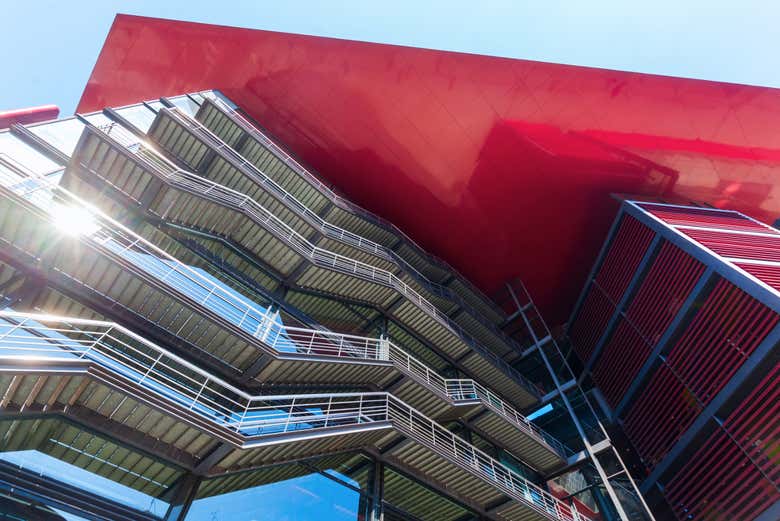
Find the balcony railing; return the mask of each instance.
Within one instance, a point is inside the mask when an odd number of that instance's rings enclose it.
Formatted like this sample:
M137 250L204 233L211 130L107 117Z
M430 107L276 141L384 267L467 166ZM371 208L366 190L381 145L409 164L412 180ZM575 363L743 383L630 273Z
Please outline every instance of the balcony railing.
M215 149L223 152L235 161L250 177L283 200L289 203L291 207L318 227L325 236L341 241L392 261L396 263L416 279L432 293L443 298L449 299L471 313L473 317L500 335L494 324L482 320L481 315L473 310L472 306L447 287L430 280L423 274L397 254L376 243L328 222L311 210L294 196L252 164L200 122L176 107L167 109L177 116L177 121L186 127L197 130ZM403 236L423 252L421 248L392 224L382 219L383 226L391 227L393 232ZM335 196L343 205L366 212L345 199ZM475 294L482 295L467 279L462 279L463 283L471 288ZM453 268L446 264L442 264L450 271L455 272ZM444 263L439 258L437 262Z
M91 242L129 262L157 280L175 288L199 304L215 312L243 331L248 332L261 343L263 349L274 354L292 353L297 355L322 356L373 361L389 361L400 371L453 402L478 401L563 457L567 457L571 451L559 441L532 423L488 389L471 379L446 379L388 339L345 334L321 329L286 326L271 308L259 309L179 261L96 210L90 209L80 199L42 177L37 175L0 153L0 186L34 203L40 210L49 213L58 207L51 202L58 201L58 205L86 208L91 214L89 233L82 235L82 240ZM1 168L5 162L14 168Z
M540 395L539 390L530 382L517 373L508 363L493 352L483 347L473 338L429 301L394 274L386 270L316 246L249 196L178 168L125 129L117 124L96 127L126 149L170 184L200 197L205 197L219 204L243 213L265 228L315 265L357 277L393 288L403 295L423 311L449 329L486 358L509 374L533 395Z
M347 199L337 194L280 147L255 125L244 117L239 111L232 107L212 91L207 91L200 93L225 113L246 132L265 146L289 167L339 206L352 212L387 229L410 244L433 263L441 266L448 271L458 274L456 270L444 260L429 253L404 232L392 223ZM461 276L462 282L476 295L486 302L491 301L467 279ZM404 263L406 267L425 278L422 274L402 259L397 259ZM431 280L430 283L437 284Z
M369 428L374 424L388 423L406 436L474 475L490 483L514 499L552 519L565 521L588 520L572 507L562 502L389 393L351 393L263 396L250 395L125 328L109 322L2 311L0 315L0 359L22 361L27 366L49 361L80 360L94 363L140 386L173 404L243 437L245 449L263 444L263 436L303 431L326 435L329 427L363 426Z

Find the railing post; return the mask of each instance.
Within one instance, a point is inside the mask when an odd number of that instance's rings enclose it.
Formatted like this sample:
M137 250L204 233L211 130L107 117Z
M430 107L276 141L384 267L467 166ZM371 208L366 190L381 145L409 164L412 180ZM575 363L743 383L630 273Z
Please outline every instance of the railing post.
M333 397L329 395L328 404L326 409L325 422L324 427L328 427L328 423L330 418L330 412L332 408L332 401ZM362 399L362 394L361 397Z
M250 399L247 399L246 404L238 423L237 432L240 432L243 426L246 416L248 412L249 405L251 401Z
M197 401L205 388L207 383L208 383L209 377L205 377L203 383L198 392L194 398L189 408L191 411Z
M27 322L28 318L25 317L22 321L15 325L6 333L1 336L0 337L0 341L8 337L17 329L21 328Z
M580 517L575 504L574 498L572 498L570 508L571 508L572 516L573 521L579 521Z
M283 430L285 433L288 431L291 415L292 417L293 410L295 406L296 398L294 397L289 407L287 416ZM330 411L328 411L326 416L326 420L327 422L327 417L330 413Z
M390 358L389 353L390 355L390 345L389 338L383 334L380 335L379 344L380 348L379 359L384 360L389 360Z
M307 349L307 354L311 354L313 347L314 340L316 335L316 332L312 332L311 334L311 338Z
M164 353L160 353L160 354L150 366L144 374L139 381L139 384L144 382L146 378L151 372L156 365L162 357L163 357Z
M87 350L82 353L78 358L85 358L90 351L94 349L97 345L101 343L108 334L113 328L113 326L109 326L100 336L91 343Z

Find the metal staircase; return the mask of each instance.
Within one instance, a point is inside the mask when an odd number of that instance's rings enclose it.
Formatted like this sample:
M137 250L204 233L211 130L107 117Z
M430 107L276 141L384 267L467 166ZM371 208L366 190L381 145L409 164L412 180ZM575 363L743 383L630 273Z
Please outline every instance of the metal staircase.
M378 256L392 263L395 272L427 300L437 305L442 312L451 315L453 320L495 347L500 352L511 351L512 343L497 327L495 323L485 319L485 315L448 288L432 282L416 269L398 257L397 253L329 222L321 217L314 208L310 208L204 126L177 109L160 109L154 124L149 130L149 137L163 149L174 156L187 168L215 182L248 196L286 222L292 213L308 222L312 230L305 230L299 219L295 219L288 224L313 242L322 246L321 240L331 244L342 243L341 250L347 252L347 247L366 246L373 256L365 260L370 261ZM192 152L205 148L209 153Z
M575 520L587 518L389 393L369 393L263 396L250 395L117 324L42 315L24 315L0 312L0 394L5 414L57 413L77 419L95 415L137 433L136 440L153 440L181 451L207 475L246 470L271 463L358 448L372 448L438 482L448 484L454 493L482 506L499 505L492 513L496 518L524 520ZM224 446L217 457L209 457L216 443Z
M101 129L88 126L77 148L69 171L94 184L99 179L102 183L89 196L99 201L114 191L114 197L125 197L118 206L143 208L153 218L213 234L241 245L242 249L269 265L290 283L390 309L391 315L455 359L464 355L463 364L479 378L494 381L504 394L516 396L521 407L526 407L539 398L539 392L493 351L485 349L433 305L393 273L316 246L269 211L247 196L177 168L145 145L115 126ZM488 345L506 355L512 351L498 337L482 335L478 340L494 340ZM71 174L64 179L72 185L76 182Z
M394 225L347 200L334 192L277 145L255 125L213 92L204 92L201 106L195 117L206 127L282 186L301 201L311 201L309 207L330 208L323 216L327 221L365 237L370 237L387 248L402 261L432 281L448 281L446 286L483 314L498 324L504 319L503 312L468 281L462 277L443 261L430 255Z
M107 296L115 306L134 313L243 372L253 370L253 380L265 383L309 382L314 383L352 382L365 385L370 382L382 387L402 376L406 379L392 392L429 415L436 416L452 410L462 415L479 430L487 431L521 459L544 472L564 464L568 452L559 442L537 428L492 392L473 380L444 378L391 341L282 324L272 309L259 309L139 238L106 217L93 213L90 231L54 247L62 234L53 223L57 216L48 212L52 200L71 206L79 201L64 190L52 186L42 179L20 177L18 172L0 170L0 183L4 198L0 207L4 222L12 226L0 226L0 240L12 253L7 260L22 266L32 258L51 258L48 269L83 287ZM149 307L150 293L162 300ZM59 253L60 248L76 252L76 256ZM25 245L25 239L38 246ZM25 223L15 229L13 223Z

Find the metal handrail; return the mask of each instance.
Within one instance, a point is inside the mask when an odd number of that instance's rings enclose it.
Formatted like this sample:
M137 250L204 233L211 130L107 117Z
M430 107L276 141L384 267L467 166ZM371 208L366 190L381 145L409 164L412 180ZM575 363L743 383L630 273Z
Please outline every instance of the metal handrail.
M368 210L345 198L335 192L299 163L238 111L229 105L212 91L205 91L200 93L225 113L246 132L259 141L288 166L314 186L335 203L385 227L390 228L393 233L402 237L408 242L416 247L421 253L446 269L455 271L447 262L431 254L418 245L414 240L392 223Z
M394 288L441 324L450 329L483 356L509 373L533 394L539 395L538 389L496 354L480 346L477 341L430 302L394 274L386 270L316 246L249 196L181 169L161 156L153 149L121 126L113 123L108 125L96 127L108 137L113 139L154 171L166 182L199 197L205 197L222 205L239 211L270 231L315 265L357 277ZM94 174L103 177L98 171ZM131 194L125 194L136 200Z
M246 330L250 324L252 336L264 344L265 349L275 354L289 353L391 362L400 370L456 403L465 400L478 400L495 412L503 416L525 432L547 445L564 457L571 452L562 443L530 422L518 412L482 385L469 379L446 379L388 339L345 334L319 329L287 326L279 322L277 315L269 308L261 311L236 298L219 286L128 230L126 238L103 227L84 239L97 242L114 254L118 250L117 240L131 241L125 249L132 247L144 255L157 254L169 260L164 269L144 267L145 272L167 284L174 277L186 276L186 280L200 288L197 296L201 305L208 304L235 325ZM26 178L10 176L0 169L0 185L27 198L34 194L45 195L38 203L46 212L50 209L54 188L49 181L30 172ZM121 226L92 208L95 221ZM59 187L56 192L78 199ZM8 157L0 154L0 164ZM24 193L17 193L20 188L24 189ZM146 245L152 250L143 250Z
M50 360L61 362L64 358L95 363L163 398L245 438L244 446L250 448L264 435L277 434L334 427L355 426L389 421L397 430L472 473L488 481L508 495L548 516L567 521L587 519L567 505L389 393L337 393L294 395L250 395L125 328L110 322L0 311L0 357L33 363Z
M234 317L233 323L240 328L251 321L255 337L276 353L289 353L331 356L393 362L399 369L455 402L462 400L479 400L492 410L503 416L565 457L570 451L560 442L536 426L482 385L469 379L445 379L389 340L337 333L324 330L286 326L278 322L277 317L268 308L263 312L246 307L236 323L239 311L227 309L223 302L219 307L221 314ZM212 283L202 303L214 304L215 294L219 287ZM175 266L162 273L157 273L159 280L164 281L171 278L172 274L180 275ZM132 242L136 247L144 240L139 238ZM41 203L48 203L51 199L48 195ZM25 182L16 186L35 186Z
M389 228L391 232L401 237L415 248L425 257L431 260L433 264L438 264L445 269L458 275L461 281L485 302L492 305L490 299L486 296L467 279L459 274L452 266L443 259L432 254L426 250L393 223L364 208L336 193L279 146L264 133L254 124L248 120L237 110L229 105L212 91L202 91L201 95L212 102L229 116L246 132L269 148L272 152L287 165L326 195L336 204L384 227ZM418 274L419 271L404 260L399 258L406 266ZM430 280L431 284L438 284ZM498 310L497 306L492 306Z
M502 335L494 324L484 320L478 312L460 296L449 288L431 280L394 252L375 242L330 223L311 210L283 187L246 159L199 121L187 114L177 107L167 107L168 112L177 115L180 123L188 127L197 129L210 143L212 147L227 154L243 168L247 169L246 174L287 203L294 209L310 220L328 237L339 240L394 262L408 272L421 284L434 294L449 299L467 311L475 318L497 334ZM404 233L385 220L386 226L391 226L400 235ZM463 283L471 286L476 293L481 293L466 280L461 277ZM426 255L429 255L409 238L403 235ZM446 268L455 273L453 268L445 264ZM353 204L344 198L347 204ZM509 339L504 339L510 343Z

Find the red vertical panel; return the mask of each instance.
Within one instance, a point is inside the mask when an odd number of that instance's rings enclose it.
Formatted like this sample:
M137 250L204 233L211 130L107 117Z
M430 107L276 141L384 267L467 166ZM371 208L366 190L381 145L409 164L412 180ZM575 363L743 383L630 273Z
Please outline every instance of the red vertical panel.
M729 416L723 423L723 427L743 449L753 462L776 487L780 487L780 384L780 364L775 364L774 368L757 384L753 390Z
M578 314L570 330L570 336L575 351L584 363L589 359L615 310L616 303L620 301L634 274L653 239L654 232L630 215L623 215L601 265Z
M626 312L627 317L649 343L654 345L666 330L704 271L704 265L671 243L664 241L656 258Z
M601 355L593 371L594 378L610 405L616 406L646 360L653 347L667 329L703 272L705 266L694 259L671 243L664 241L637 292L628 307L625 319L621 321Z
M619 323L593 369L593 376L597 385L602 392L610 406L616 407L628 387L650 353L651 347L624 318Z
M668 362L685 384L703 404L707 404L722 388L778 322L779 315L727 281L721 278L688 328L669 353Z
M602 288L605 294L616 303L621 299L654 236L654 232L630 215L624 215L619 227L614 236L601 266L595 277L595 283Z
M723 430L718 430L688 461L684 466L665 487L665 495L677 518L682 521L749 521L754 519L780 499L780 494L775 486L762 475L746 455Z
M615 311L615 307L597 286L592 286L569 333L574 349L581 361L586 362L590 357L598 341L606 328L610 318Z
M694 396L673 373L668 366L662 365L656 370L648 384L628 412L624 422L624 429L648 469L652 469L666 454L674 444L693 422L702 410Z
M777 384L780 373L780 364L776 364L734 410L723 423L722 429L718 430L674 477L665 488L667 498L679 519L726 520L753 520L780 499L780 440L777 436L780 432L780 388Z

